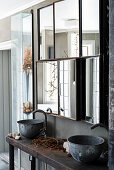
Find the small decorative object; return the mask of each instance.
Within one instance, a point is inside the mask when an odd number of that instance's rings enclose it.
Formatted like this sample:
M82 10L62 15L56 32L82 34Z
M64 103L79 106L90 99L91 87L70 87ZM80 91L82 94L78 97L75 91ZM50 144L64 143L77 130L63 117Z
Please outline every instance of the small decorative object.
M69 149L69 145L68 142L64 142L63 145L64 150L65 149L68 154L70 153Z
M16 132L14 133L12 133L8 134L8 137L13 138L17 140L21 139L20 133Z
M29 109L30 105L29 103L31 102L27 101L25 104L25 108L28 109Z
M33 111L33 107L31 102L27 101L28 102L23 103L23 112L25 113L29 113Z
M26 69L29 74L29 70L32 69L32 48L28 46L25 47L24 56L24 60L23 69L23 73Z

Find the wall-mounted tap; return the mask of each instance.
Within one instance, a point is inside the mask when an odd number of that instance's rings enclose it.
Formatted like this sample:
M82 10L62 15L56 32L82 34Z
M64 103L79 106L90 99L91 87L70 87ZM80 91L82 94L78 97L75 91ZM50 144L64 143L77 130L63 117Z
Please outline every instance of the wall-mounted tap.
M46 111L49 113L52 113L52 109L48 107Z
M92 126L91 125L91 129L93 129L97 127L102 127L106 129L108 131L109 130L108 126L105 125L101 123L97 123L99 124L96 124Z
M107 166L109 166L108 159L108 148L106 147L101 156L107 163ZM91 129L93 129L97 127L102 127L106 129L108 131L109 130L108 126L105 125L101 123L97 123L99 124L96 124L92 126L91 125ZM106 144L106 146L107 146L107 145Z
M38 113L40 113L44 114L45 118L44 129L43 127L42 134L44 133L45 135L47 131L47 117L46 112L42 111L44 110L38 109L36 111L35 109L32 113L34 118L35 118L35 114Z

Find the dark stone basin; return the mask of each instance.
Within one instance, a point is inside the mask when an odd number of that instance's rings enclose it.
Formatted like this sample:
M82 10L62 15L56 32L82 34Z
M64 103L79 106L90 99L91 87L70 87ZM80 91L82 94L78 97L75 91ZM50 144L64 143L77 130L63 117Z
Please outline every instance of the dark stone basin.
M28 119L26 120L21 120L17 122L19 125L19 130L22 136L26 137L27 138L33 139L34 138L40 134L42 130L44 125L44 121L32 119Z
M69 138L68 139L70 152L73 158L79 162L86 163L93 162L99 158L101 154L103 149L104 139L100 137L91 136L83 135L79 135L75 136L72 136Z

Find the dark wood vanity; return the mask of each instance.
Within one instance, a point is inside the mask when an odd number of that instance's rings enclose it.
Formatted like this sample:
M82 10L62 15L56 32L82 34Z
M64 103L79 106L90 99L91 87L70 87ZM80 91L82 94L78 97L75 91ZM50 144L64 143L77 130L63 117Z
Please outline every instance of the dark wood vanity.
M108 167L106 167L106 162L100 160L91 165L87 165L81 164L76 161L71 157L68 157L66 153L62 151L61 151L46 149L42 147L36 148L34 144L33 145L32 140L29 140L25 138L22 138L22 140L16 140L12 138L6 137L6 140L9 145L9 160L10 170L14 170L14 147L15 147L31 155L32 157L31 166L31 170L35 170L35 158L37 158L41 161L57 169L58 170L108 170Z

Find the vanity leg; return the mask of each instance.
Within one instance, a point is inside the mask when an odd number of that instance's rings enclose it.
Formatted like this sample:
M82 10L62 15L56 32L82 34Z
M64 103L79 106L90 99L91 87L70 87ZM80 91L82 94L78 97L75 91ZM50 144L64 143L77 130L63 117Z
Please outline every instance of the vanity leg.
M9 144L9 170L14 170L14 146Z
M31 170L35 170L35 158L33 156L29 155L29 161L31 161Z

